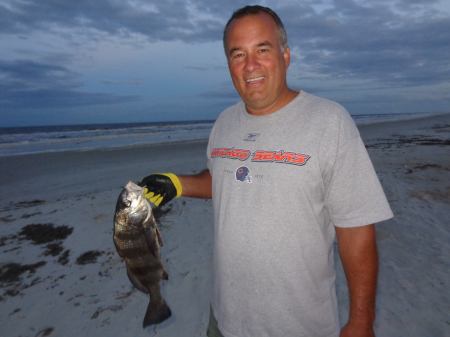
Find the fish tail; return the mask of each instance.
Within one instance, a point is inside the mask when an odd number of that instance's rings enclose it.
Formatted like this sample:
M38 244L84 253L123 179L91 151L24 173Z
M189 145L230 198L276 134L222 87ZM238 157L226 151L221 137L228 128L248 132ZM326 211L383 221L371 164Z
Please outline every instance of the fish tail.
M153 324L157 324L162 322L171 316L171 311L169 307L164 300L160 300L162 301L150 301L144 318L143 325L144 328L148 326Z

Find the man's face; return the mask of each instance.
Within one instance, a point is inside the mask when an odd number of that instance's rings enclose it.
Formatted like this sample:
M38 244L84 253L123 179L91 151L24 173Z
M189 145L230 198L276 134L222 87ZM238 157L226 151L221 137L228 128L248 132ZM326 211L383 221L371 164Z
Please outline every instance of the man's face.
M279 109L289 102L288 96L289 92L286 82L286 74L290 59L290 52L288 48L282 48L277 27L272 18L267 13L261 13L254 15L250 15L231 21L226 37L226 51L230 73L234 86L244 102L249 113L257 115L269 114Z

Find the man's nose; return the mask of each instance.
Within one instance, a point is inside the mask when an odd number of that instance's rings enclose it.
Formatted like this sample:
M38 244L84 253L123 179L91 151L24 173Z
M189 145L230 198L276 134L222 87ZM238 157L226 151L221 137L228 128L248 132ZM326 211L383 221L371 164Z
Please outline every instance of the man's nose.
M258 68L259 64L257 57L253 53L249 53L246 58L245 63L245 70L249 72L253 71L253 70Z

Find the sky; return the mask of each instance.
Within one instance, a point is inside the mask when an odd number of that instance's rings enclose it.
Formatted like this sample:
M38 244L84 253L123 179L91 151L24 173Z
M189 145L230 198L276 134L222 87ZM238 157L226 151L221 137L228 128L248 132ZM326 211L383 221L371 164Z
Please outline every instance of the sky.
M223 27L233 11L250 3L236 0L94 0L0 0L0 127L17 126L215 119L223 109L239 100L231 82L222 45ZM288 82L290 87L334 100L344 105L351 114L450 112L450 0L284 0L280 1L262 1L257 4L272 7L285 23L292 58L288 73Z

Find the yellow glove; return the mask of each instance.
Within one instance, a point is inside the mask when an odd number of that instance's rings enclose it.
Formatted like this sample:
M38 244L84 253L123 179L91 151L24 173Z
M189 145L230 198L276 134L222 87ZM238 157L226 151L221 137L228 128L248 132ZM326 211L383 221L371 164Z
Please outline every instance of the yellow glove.
M152 174L143 178L139 185L144 187L144 197L157 206L162 206L170 201L174 198L182 196L182 187L181 183L179 179L175 174L171 173L160 173L156 174Z

